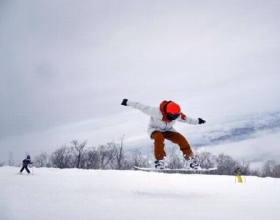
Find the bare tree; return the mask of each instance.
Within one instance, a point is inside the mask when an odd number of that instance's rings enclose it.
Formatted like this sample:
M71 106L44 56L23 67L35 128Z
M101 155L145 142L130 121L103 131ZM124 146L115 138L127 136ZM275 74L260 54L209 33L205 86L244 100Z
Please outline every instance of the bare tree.
M203 153L198 153L196 156L198 161L201 166L201 167L205 168L209 168L214 167L217 165L217 157L213 155L209 152L201 152Z
M274 160L269 160L265 162L262 169L262 176L265 177L269 177L270 175L270 178L273 174L273 169L276 165L276 161Z
M265 162L262 169L262 176L265 177L272 177L279 178L280 176L280 166L279 162L278 162L274 160L269 160Z
M148 156L143 156L139 150L140 149L137 149L133 150L131 158L130 166L133 168L134 166L143 167L149 167L149 161L147 157Z
M273 176L271 177L280 178L280 164L276 164L273 169Z
M34 166L37 167L51 167L51 165L50 156L45 152L42 153L37 156L35 156L34 161Z
M181 150L180 152L179 147L173 144L169 146L166 149L168 157L166 159L167 164L168 168L172 169L183 168L184 164L184 159L183 161Z
M54 166L62 169L63 168L69 168L73 167L73 154L72 156L73 149L65 146L62 146L62 147L58 149L54 152L52 153L51 157L51 161Z
M113 143L112 144L116 145L114 147L116 152L115 153L116 166L115 168L119 170L124 169L125 165L125 159L126 159L125 157L124 144L123 145L124 141L124 135L120 140L120 144L117 144L117 145Z
M99 154L96 148L94 147L92 147L92 148L85 151L85 157L84 157L85 159L83 165L84 168L89 169L100 169L100 161Z
M237 162L233 160L230 156L223 154L219 154L217 158L217 164L218 170L216 172L217 174L224 175L232 175L234 172L235 167L236 169L237 163Z
M88 141L84 141L84 142L80 144L77 140L73 140L74 141L71 141L72 146L73 144L73 153L75 156L76 168L80 168L81 166L81 162L82 158L84 155L84 149L87 142Z
M0 162L0 167L2 167L5 163L6 162Z
M97 150L98 150L100 161L100 168L102 169L106 169L111 168L111 166L116 155L116 151L114 143L108 143L107 145L103 145L99 146Z
M240 167L244 175L246 175L250 174L250 162L244 161L243 159L242 163L238 164Z

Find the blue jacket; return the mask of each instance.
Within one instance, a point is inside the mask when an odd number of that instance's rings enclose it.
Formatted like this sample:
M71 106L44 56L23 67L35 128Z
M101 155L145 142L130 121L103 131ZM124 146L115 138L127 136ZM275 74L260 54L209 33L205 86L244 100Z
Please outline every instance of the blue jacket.
M30 159L24 159L23 161L23 165L33 164Z

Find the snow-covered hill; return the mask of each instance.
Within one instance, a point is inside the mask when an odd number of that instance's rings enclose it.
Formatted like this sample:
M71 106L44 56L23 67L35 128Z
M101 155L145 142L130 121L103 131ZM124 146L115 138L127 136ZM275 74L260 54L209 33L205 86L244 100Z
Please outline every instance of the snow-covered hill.
M1 191L0 206L0 220L23 220L28 219L45 220L74 220L78 219L89 220L110 220L114 219L129 220L143 220L168 219L184 220L188 219L195 220L224 220L231 219L246 220L250 219L259 220L275 220L280 219L280 179L250 177L246 177L246 183L235 183L235 176L222 176L191 174L174 174L152 173L136 171L89 170L42 168L38 169L34 168L34 175L18 174L19 168L13 167L0 167L0 173L1 177L0 182Z

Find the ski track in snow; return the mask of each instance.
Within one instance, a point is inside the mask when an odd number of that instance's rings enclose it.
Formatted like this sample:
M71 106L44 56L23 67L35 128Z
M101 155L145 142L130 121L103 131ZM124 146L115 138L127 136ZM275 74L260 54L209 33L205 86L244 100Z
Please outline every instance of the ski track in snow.
M1 178L0 183L1 190L0 207L0 220L7 220L34 219L41 220L59 220L63 219L72 220L80 219L87 220L110 220L114 219L131 220L142 220L169 219L184 220L188 219L197 220L213 219L218 220L236 219L243 220L263 220L267 219L272 220L280 219L280 179L251 177L246 176L246 183L235 183L235 177L197 174L171 174L136 171L92 170L41 168L34 168L34 175L18 175L19 167L0 167Z

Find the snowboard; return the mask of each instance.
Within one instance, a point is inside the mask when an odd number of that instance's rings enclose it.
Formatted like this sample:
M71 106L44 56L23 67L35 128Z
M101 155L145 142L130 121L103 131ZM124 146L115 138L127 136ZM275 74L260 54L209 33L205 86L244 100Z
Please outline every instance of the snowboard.
M135 166L133 167L137 170L139 170L148 172L152 172L169 173L190 173L203 172L207 172L217 170L217 167L207 168L200 168L191 170L183 169L185 168L176 169L172 169L168 168L162 169L151 168L147 168Z

